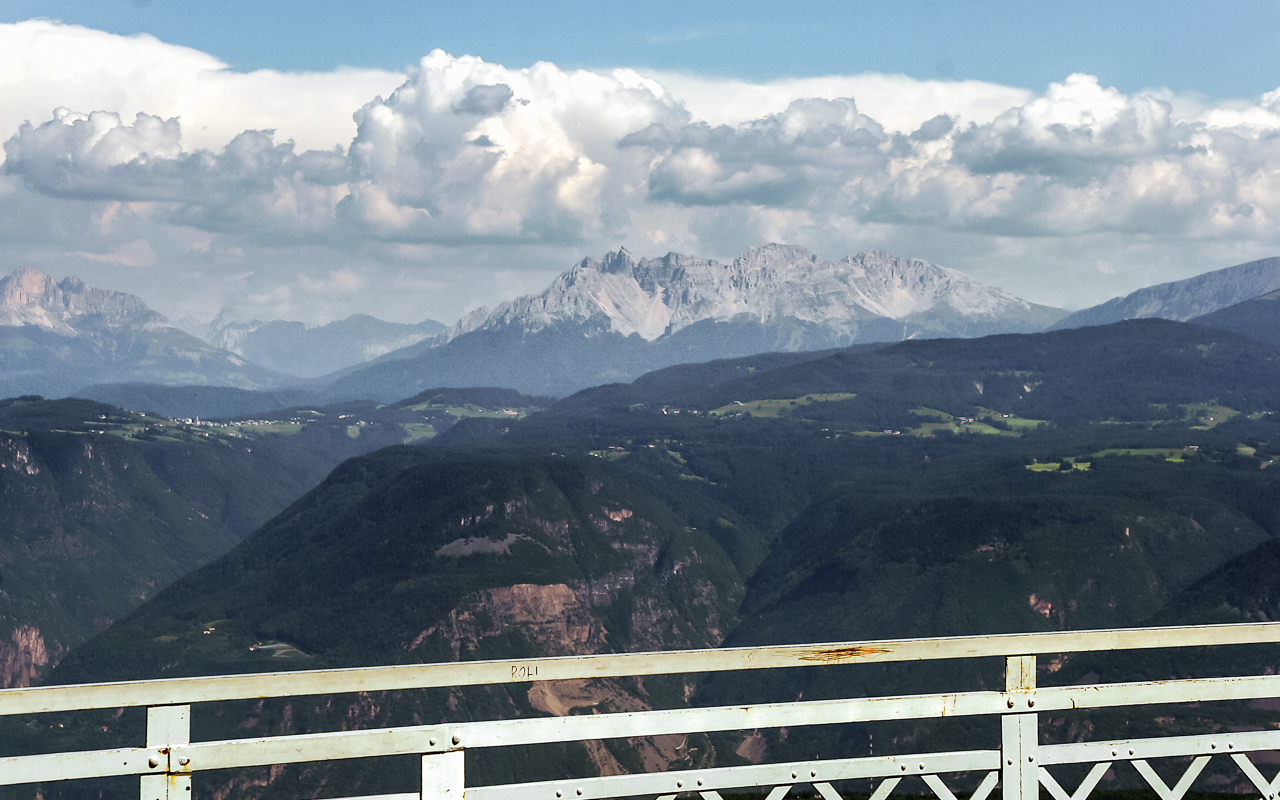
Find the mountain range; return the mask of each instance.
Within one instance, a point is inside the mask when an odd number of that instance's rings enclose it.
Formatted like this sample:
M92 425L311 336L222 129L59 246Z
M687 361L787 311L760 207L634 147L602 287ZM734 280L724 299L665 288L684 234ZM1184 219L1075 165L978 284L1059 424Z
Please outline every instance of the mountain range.
M209 384L255 389L275 386L286 377L208 344L178 329L134 295L90 287L72 276L59 281L28 267L0 279L0 394L67 396L92 383L131 381L143 382Z
M187 327L188 331L211 345L227 350L249 361L286 374L304 378L320 377L341 369L372 360L387 353L415 344L446 329L443 324L429 319L413 325L388 322L365 314L354 314L347 318L322 325L307 325L301 322L280 320L240 322L228 318L220 313L211 323Z
M335 380L331 391L383 399L426 384L443 385L471 382L506 385L527 392L562 396L592 385L632 380L648 371L672 365L772 351L809 351L869 342L887 342L920 337L971 336L1040 330L1066 315L1064 311L1030 303L958 272L917 259L903 259L881 252L869 252L830 262L801 247L773 244L750 248L729 264L675 253L653 259L638 259L624 249L601 257L586 258L555 279L545 291L469 314L442 336L393 353Z
M1029 303L958 272L922 261L872 251L829 262L800 247L773 244L753 247L728 264L675 253L652 259L637 258L625 250L579 261L542 292L468 314L448 329L431 320L407 326L360 315L318 327L284 321L235 323L222 316L197 330L205 341L186 334L134 296L87 287L72 277L59 283L33 270L21 270L0 281L0 393L82 396L135 409L181 416L239 415L309 403L330 404L358 398L390 403L434 386L502 386L540 395L563 396L593 385L629 381L658 368L770 352L807 352L866 343L1060 329L1146 316L1191 320L1259 335L1274 314L1274 304L1243 306L1280 286L1280 258L1257 261L1142 290L1074 314ZM1231 326L1249 316L1248 331Z
M1164 283L1140 289L1129 294L1071 314L1053 324L1049 329L1061 329L1108 324L1128 319L1153 317L1181 321L1188 321L1239 304L1280 289L1280 257L1272 257L1204 273L1188 279Z

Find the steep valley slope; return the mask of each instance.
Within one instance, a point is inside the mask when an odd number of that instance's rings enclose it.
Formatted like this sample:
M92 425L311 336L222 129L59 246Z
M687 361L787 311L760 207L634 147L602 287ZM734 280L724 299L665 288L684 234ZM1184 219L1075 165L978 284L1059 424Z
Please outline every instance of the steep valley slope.
M1156 619L1192 622L1221 617L1215 604L1185 599L1249 552L1265 552L1280 531L1280 350L1226 332L1173 322L1147 320L1049 334L910 342L865 351L771 355L657 372L631 384L590 389L520 421L482 446L432 449L390 448L346 462L324 483L220 559L184 578L69 656L50 678L57 682L663 648L1133 625ZM225 704L196 713L197 737L238 736L496 716L584 713L724 702L994 685L998 664L888 669L830 668L697 680L692 676L622 681ZM866 726L498 751L474 762L477 782L866 752ZM209 776L210 790L267 799L315 791L358 793L408 791L414 764L394 760ZM139 736L137 713L52 731L38 721L3 734L8 751L126 742ZM941 748L994 735L953 721L937 726L892 725L875 728L876 752Z
M0 687L28 685L56 665L67 651L122 617L173 580L226 551L323 479L342 460L393 444L431 441L465 418L507 425L544 401L507 390L435 390L386 408L370 403L292 409L272 417L214 422L162 418L83 400L45 400L32 396L0 400Z

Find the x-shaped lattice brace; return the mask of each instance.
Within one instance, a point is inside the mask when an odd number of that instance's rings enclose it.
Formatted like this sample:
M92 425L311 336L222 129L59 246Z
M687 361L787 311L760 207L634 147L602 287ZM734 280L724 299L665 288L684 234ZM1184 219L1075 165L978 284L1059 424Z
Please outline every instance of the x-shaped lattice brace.
M940 800L958 800L938 775L931 774L920 776ZM999 771L992 771L983 780L973 793L970 800L986 800L999 781ZM883 780L868 800L885 800L902 779L897 776ZM828 782L814 782L813 786L824 800L843 800L842 796ZM774 787L765 800L781 800L794 786L789 784ZM720 796L714 791L700 792L704 800L721 800ZM675 800L676 794L659 797L658 800Z
M1280 773L1272 782L1267 782L1255 765L1249 759L1244 753L1235 753L1230 756L1244 773L1267 800L1274 800L1280 792Z
M1144 779L1156 792L1160 800L1181 800L1209 761L1211 756L1201 756L1194 759L1173 788L1168 787L1145 759L1135 759L1130 762ZM1094 789L1111 766L1111 762L1101 762L1096 764L1073 793L1068 794L1044 767L1039 768L1039 780L1056 800L1085 800ZM1259 787L1268 786L1246 758L1239 754L1232 756L1239 762L1241 758L1249 765L1247 769L1241 764L1247 775L1252 768L1254 774L1249 776ZM1276 787L1272 785L1269 800L1274 800ZM1276 781L1280 785L1280 776ZM1267 795L1267 788L1262 792Z

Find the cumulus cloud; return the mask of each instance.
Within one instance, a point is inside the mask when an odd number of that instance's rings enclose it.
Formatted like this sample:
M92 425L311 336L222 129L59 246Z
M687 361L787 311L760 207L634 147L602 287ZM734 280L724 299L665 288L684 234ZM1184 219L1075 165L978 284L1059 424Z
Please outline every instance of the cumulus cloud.
M1159 91L1125 94L1088 75L1072 75L1040 92L973 82L916 81L900 76L838 76L757 84L632 71L563 70L549 62L518 69L434 50L400 77L394 92L366 94L342 112L352 121L346 138L309 150L284 125L239 125L222 139L192 138L189 113L130 108L143 95L55 111L16 126L5 144L3 192L17 184L40 196L128 206L154 223L202 232L183 251L210 253L208 233L230 238L221 249L301 244L369 258L368 249L454 248L541 247L558 258L625 242L725 256L759 241L786 240L847 250L909 242L944 250L966 236L964 249L1016 261L1031 251L1010 241L1115 242L1114 236L1234 244L1239 253L1280 244L1280 89L1251 101L1210 104ZM162 55L179 65L178 74L210 74L232 83L243 80L209 57L142 37L117 37L49 22L0 27L0 54L4 36L68 36L98 48L127 47L136 61L113 69L147 72ZM290 303L375 290L372 283L347 284L351 269L331 262L324 271L290 283L292 295L282 300L262 288L253 303ZM78 246L79 257L124 264L142 257L120 247L139 240L132 234L99 247ZM1121 263L1113 254L1083 253L1082 269ZM15 59L0 55L0 87L13 82ZM254 110L241 108L227 119L256 120ZM282 76L253 73L268 84Z
M403 74L381 70L345 68L323 73L287 73L271 70L238 73L213 56L196 50L166 43L146 34L123 36L49 20L37 19L0 25L0 129L6 137L25 121L41 121L56 107L113 111L128 119L140 112L180 121L186 146L195 149L217 149L245 129L273 129L284 139L294 139L299 149L327 149L348 143L356 130L351 113L377 94L385 94L404 81Z

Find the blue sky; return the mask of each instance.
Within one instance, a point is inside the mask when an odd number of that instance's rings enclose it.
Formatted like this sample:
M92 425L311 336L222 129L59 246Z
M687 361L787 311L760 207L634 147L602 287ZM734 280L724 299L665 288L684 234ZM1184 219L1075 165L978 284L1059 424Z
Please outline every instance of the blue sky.
M360 312L400 321L454 320L469 310L540 289L579 258L623 247L647 257L674 250L724 260L768 240L803 245L830 259L872 248L953 267L1037 303L1082 308L1143 286L1280 254L1280 2L1184 2L626 3L223 2L0 0L0 270L26 266L138 294L170 317L287 318L319 323Z
M914 77L972 79L1039 89L1074 72L1086 72L1126 92L1162 86L1215 98L1248 97L1275 89L1280 73L1280 3L1235 0L1148 2L1008 2L941 2L933 0L894 2L581 2L538 3L498 0L483 3L327 0L176 2L169 0L8 0L0 5L0 21L14 22L41 15L121 34L146 33L213 54L236 69L329 70L341 65L400 70L432 49L479 55L512 68L546 59L566 68L652 67L755 80L869 71L902 73Z

